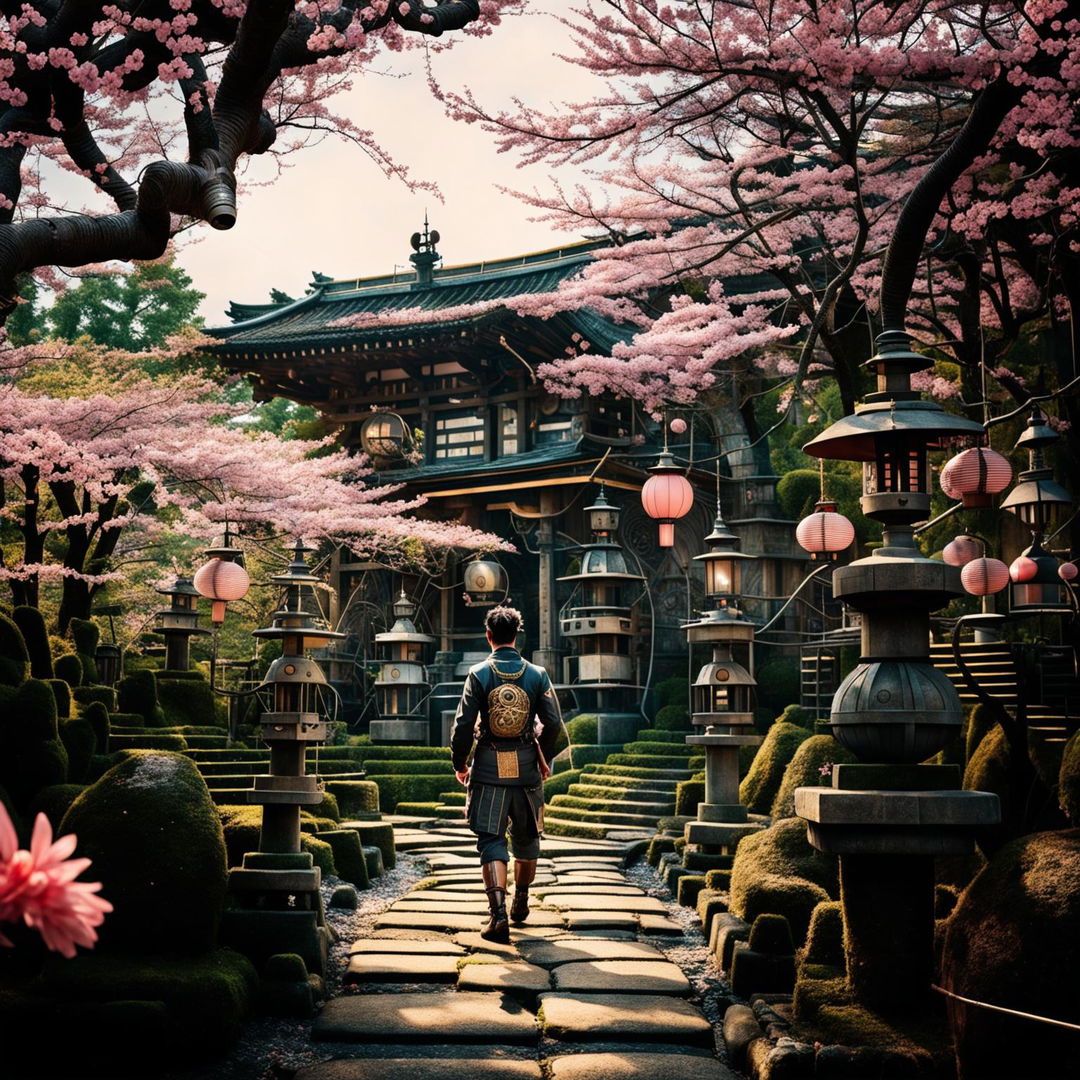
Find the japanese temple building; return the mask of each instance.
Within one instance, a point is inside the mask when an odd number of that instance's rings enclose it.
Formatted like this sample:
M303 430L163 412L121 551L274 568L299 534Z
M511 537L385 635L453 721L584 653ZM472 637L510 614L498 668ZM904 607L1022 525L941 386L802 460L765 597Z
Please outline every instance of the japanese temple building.
M365 278L332 279L316 273L305 296L294 300L276 293L271 304L231 304L232 325L207 331L218 340L209 350L226 367L251 379L257 401L279 396L311 405L341 428L344 445L369 455L377 473L369 480L402 486L401 496L424 495L420 516L461 522L509 538L519 553L498 557L509 581L506 599L526 613L524 653L547 668L564 691L567 711L592 707L572 692L578 664L565 662L583 647L564 638L561 622L580 600L582 553L591 538L587 511L603 484L607 500L622 509L618 538L631 572L643 579L629 610L627 699L636 712L648 687L673 674L686 675L687 657L681 626L705 600L694 556L702 552L716 511L714 459L724 449L723 514L747 552L760 556L744 580L747 613L763 622L803 577L805 555L794 541L794 525L778 512L766 446L748 447L744 429L729 421L736 410L696 411L686 434L672 437L670 447L695 489L695 507L677 523L675 547L659 548L656 523L643 511L639 494L663 443L663 427L628 400L585 396L570 400L551 395L536 377L536 369L584 338L594 355L607 355L630 331L591 310L568 310L546 319L518 314L499 300L552 291L583 267L608 240L584 242L512 258L444 267L427 224L413 239L412 271ZM356 562L342 556L333 561L336 614L349 643L329 668L353 703L352 720L365 729L378 715L366 672L387 658L378 656L374 636L389 631L402 587L416 605L416 631L436 638L426 662L431 693L425 704L433 742L441 738L442 713L454 705L466 667L483 649L483 611L468 603L461 584L469 557L451 558L440 580L392 573L374 561ZM415 311L414 322L398 326L393 313Z

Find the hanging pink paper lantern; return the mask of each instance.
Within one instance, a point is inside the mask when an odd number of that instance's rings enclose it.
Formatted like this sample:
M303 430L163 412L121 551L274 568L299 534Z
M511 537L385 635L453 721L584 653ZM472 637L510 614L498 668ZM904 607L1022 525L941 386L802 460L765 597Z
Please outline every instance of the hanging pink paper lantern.
M674 544L674 521L686 515L693 506L694 496L693 488L666 449L657 464L649 470L652 474L644 484L641 494L642 505L648 515L659 522L659 546L671 548Z
M950 459L942 468L939 479L940 488L948 497L961 500L965 508L985 507L991 505L991 496L1004 490L1012 480L1012 468L1008 459L998 452L986 447L978 447L965 450Z
M1032 581L1039 572L1039 565L1035 560L1025 555L1021 555L1010 564L1009 571L1011 580L1016 583L1022 583Z
M1002 561L991 558L982 557L971 560L961 570L961 582L967 592L976 596L992 595L1001 591L1009 584L1009 569Z
M982 551L982 544L976 538L966 535L961 535L956 537L945 546L942 553L944 562L949 565L961 567L979 557Z
M243 566L237 563L217 558L212 558L194 574L193 584L198 593L212 601L211 619L215 623L223 622L225 614L225 606L227 602L242 599L246 594L250 586L249 576Z
M1064 581L1070 583L1076 579L1079 571L1077 565L1073 562L1065 562L1058 567L1058 576Z
M676 434L682 434L686 432L688 426L686 420L680 417L672 419L669 426L671 431Z
M821 500L816 504L815 511L799 522L796 531L796 539L800 546L816 558L821 557L830 558L847 549L853 541L855 536L854 526L846 517L836 512L836 504L826 500Z

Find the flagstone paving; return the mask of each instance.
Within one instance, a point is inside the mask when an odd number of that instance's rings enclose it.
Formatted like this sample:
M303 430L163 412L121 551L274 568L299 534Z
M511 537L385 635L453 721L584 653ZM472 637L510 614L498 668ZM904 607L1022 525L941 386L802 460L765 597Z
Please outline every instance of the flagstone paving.
M715 1056L716 1032L692 997L694 990L682 969L645 938L684 933L663 902L628 881L622 869L634 845L560 838L545 842L526 924L512 927L508 946L481 939L487 911L474 850L464 850L468 834L458 827L419 828L411 821L395 825L406 849L427 859L428 876L376 918L372 932L351 945L343 978L345 993L327 1003L313 1023L312 1038L332 1059L300 1070L295 1080L461 1080L541 1080L737 1080Z

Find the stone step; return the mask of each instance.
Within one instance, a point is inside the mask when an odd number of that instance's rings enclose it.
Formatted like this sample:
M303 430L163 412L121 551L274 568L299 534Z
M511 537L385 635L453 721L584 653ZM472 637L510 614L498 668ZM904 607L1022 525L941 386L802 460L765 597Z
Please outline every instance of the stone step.
M601 823L613 829L630 828L655 829L657 821L662 814L654 813L620 813L608 810L586 810L575 807L558 805L553 802L545 811L545 824L557 820L569 824L576 823L597 825Z
M603 776L653 779L679 781L690 779L693 773L690 769L664 768L650 768L646 767L600 764L586 766L582 775L582 782L589 782L585 777L595 774Z
M204 781L211 792L223 789L252 789L254 785L254 780L257 775L268 775L264 772L255 774L227 775L204 777ZM368 775L364 772L342 771L328 770L322 765L317 774L311 773L323 779L339 781L353 781L364 780Z
M535 1059L517 1060L508 1058L505 1051L493 1046L454 1047L454 1056L442 1058L404 1056L372 1058L331 1060L301 1068L295 1075L294 1080L402 1080L403 1076L415 1080L542 1080L541 1068ZM409 1054L413 1047L405 1044L399 1048L399 1054ZM713 1080L713 1073L701 1073L701 1080ZM669 1080L682 1080L682 1076L673 1076ZM412 1040L403 1039L406 1044Z
M615 800L608 798L595 798L583 797L571 794L553 796L549 805L605 813L612 811L621 814L653 815L654 819L674 813L675 803L674 799L657 801L651 800Z
M570 785L566 794L572 797L592 799L606 799L614 801L630 801L654 803L674 803L676 794L674 781L670 789L635 787L624 787L612 785L597 785L578 782Z
M659 778L650 779L618 775L611 775L595 772L584 772L581 778L577 783L582 785L602 787L628 791L643 790L662 792L666 794L673 794L680 781L675 779L667 780Z
M698 1008L673 995L621 994L576 994L554 992L541 996L542 1017L541 1030L545 1037L560 1040L618 1042L656 1041L670 1044L712 1047L714 1037L712 1025Z

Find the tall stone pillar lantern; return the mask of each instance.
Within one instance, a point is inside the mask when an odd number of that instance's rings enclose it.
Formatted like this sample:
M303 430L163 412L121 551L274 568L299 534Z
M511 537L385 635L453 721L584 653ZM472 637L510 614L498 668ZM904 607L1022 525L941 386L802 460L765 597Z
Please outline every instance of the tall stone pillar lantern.
M281 599L269 626L252 632L256 637L281 642L282 655L269 666L263 682L256 690L267 706L259 718L262 739L270 748L270 774L256 777L247 801L263 808L258 852L246 853L241 867L230 870L228 902L222 929L223 940L258 960L275 953L294 952L302 956L311 972L324 973L329 938L319 893L320 873L310 854L301 850L300 809L315 806L324 799L319 779L306 773L306 748L327 740L329 684L319 665L304 654L344 635L330 630L320 613L312 588L319 580L304 561L308 550L298 540L286 571L270 579L281 588Z
M705 798L698 808L697 821L686 824L684 839L704 857L696 860L703 869L725 869L731 867L735 846L742 837L763 827L762 822L751 822L739 799L739 751L742 746L757 746L762 740L754 733L752 696L756 682L750 670L735 659L734 648L742 648L751 666L755 626L739 609L741 565L754 557L738 551L739 539L727 527L718 508L713 530L706 540L707 552L694 558L704 564L706 596L712 607L701 619L684 626L689 645L704 644L712 647L712 659L701 668L691 688L691 722L701 733L687 736L687 745L703 747L706 755Z
M375 634L375 643L384 650L385 656L380 661L375 687L379 706L379 718L371 721L370 735L373 743L388 743L428 745L430 741L430 727L425 703L430 689L424 662L424 648L436 641L433 636L420 633L412 620L417 608L402 590L393 607L395 621L390 630Z
M928 367L928 360L910 350L906 333L891 331L878 337L878 354L868 362L878 377L878 391L804 447L806 453L823 458L863 462L863 512L884 525L883 543L873 554L834 571L834 594L862 615L861 660L836 691L831 710L832 733L861 763L835 766L832 788L801 788L796 791L796 813L807 821L810 843L839 857L849 984L862 1005L889 1012L915 1011L925 1004L933 977L934 856L970 853L973 830L999 820L997 796L963 790L956 766L919 764L945 746L961 727L961 703L950 681L929 663L930 614L963 593L958 567L926 558L916 546L912 527L930 516L928 452L954 440L981 436L982 425L947 413L911 389L910 372Z

